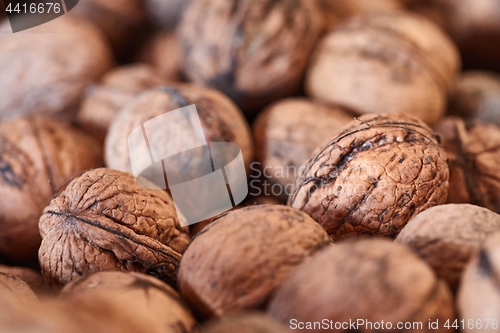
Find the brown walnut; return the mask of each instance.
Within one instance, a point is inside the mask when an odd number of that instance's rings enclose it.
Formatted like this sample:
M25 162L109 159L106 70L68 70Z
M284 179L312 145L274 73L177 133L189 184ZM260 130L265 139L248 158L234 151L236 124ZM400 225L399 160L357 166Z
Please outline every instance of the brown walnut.
M405 247L385 239L367 239L344 242L321 251L296 269L272 297L268 310L269 315L288 325L292 319L302 322L310 322L321 321L325 318L334 322L347 322L361 319L367 322L380 322L391 323L394 330L398 322L421 322L423 326L405 330L403 332L451 332L441 326L436 330L429 329L428 322L437 320L441 323L455 320L453 298L446 284L438 280L429 266ZM356 332L386 332L391 331L363 325L356 328ZM353 332L345 327L335 331L346 332ZM309 332L323 332L323 330L310 328Z
M212 321L204 325L202 328L202 333L236 333L234 332L243 333L288 333L292 332L288 328L267 315L256 312L254 313L247 313L223 317L217 320Z
M38 220L44 208L58 188L69 178L80 172L88 169L102 166L102 149L98 142L93 138L80 130L45 116L34 116L18 118L0 123L0 195L2 199L0 203L0 254L6 257L11 261L36 259L39 245L41 240L38 228Z
M19 278L11 274L0 271L0 307L2 307L9 302L14 302L17 304L28 305L37 301L37 298L35 294L30 288L27 283L23 281Z
M69 182L58 192L45 209L39 221L39 227L42 238L42 242L39 252L39 259L43 275L48 284L55 286L62 286L73 280L97 271L132 271L149 273L175 286L176 270L181 257L189 242L188 228L181 227L172 198L163 190L147 189L137 185L133 176L122 172L104 168L100 168L83 173Z
M150 17L151 21L161 28L169 30L173 30L181 19L186 9L193 0L170 0L166 1L162 0L145 0Z
M449 170L445 153L430 128L418 118L407 115L365 115L345 126L342 132L325 146L307 164L301 175L297 178L294 191L287 201L289 205L305 212L322 225L334 240L358 234L371 234L391 237L395 237L409 220L418 213L430 207L444 203L448 192Z
M0 272L12 275L19 278L27 284L31 289L33 291L38 295L51 293L39 272L29 268L23 267L12 267L8 266L0 265Z
M456 291L463 270L468 261L479 249L489 235L500 230L500 215L481 207L465 204L449 204L432 207L422 212L409 221L396 239L397 242L408 246L434 269L438 276L446 280L452 291Z
M178 275L180 291L184 297L202 317L219 317L225 314L263 307L271 294L283 281L296 266L317 250L330 244L331 240L321 227L305 214L286 206L270 205L258 205L239 209L222 216L210 224L195 236L182 259Z
M182 75L182 62L180 46L177 37L174 32L167 31L163 31L156 34L149 40L145 44L139 54L139 61L150 65L154 67L162 73L167 78L171 81L181 81Z

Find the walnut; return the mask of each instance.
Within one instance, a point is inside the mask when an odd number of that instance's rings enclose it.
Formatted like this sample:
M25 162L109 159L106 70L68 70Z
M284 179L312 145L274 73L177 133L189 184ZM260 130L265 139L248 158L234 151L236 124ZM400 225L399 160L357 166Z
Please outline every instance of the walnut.
M188 9L179 27L179 37L186 75L193 82L220 90L230 97L245 111L258 110L267 104L282 97L292 95L300 89L305 68L311 52L322 29L322 19L314 1L266 0L194 0Z
M163 31L156 34L149 40L145 44L139 54L139 61L151 65L161 72L170 81L181 81L182 75L182 62L180 46L175 33L167 31Z
M77 107L86 86L96 79L110 67L112 62L110 50L99 30L85 20L66 15L47 23L24 32L13 34L7 20L0 24L0 71L2 75L0 82L0 120L29 114L70 113Z
M466 122L457 118L446 118L436 126L436 130L441 136L443 145L450 160L451 170L450 188L447 200L448 203L468 203L485 207L498 213L500 212L500 180L499 176L500 170L500 129L497 125Z
M224 215L206 227L195 236L181 260L178 277L181 293L184 297L202 317L219 317L229 313L264 307L272 292L276 289L295 267L317 250L330 244L330 239L321 227L305 214L286 206L268 205L259 205L242 208Z
M292 332L288 328L276 321L272 318L262 313L254 312L256 313L248 313L224 317L222 318L208 323L203 326L203 333L232 333L236 332L241 333L288 333Z
M282 187L281 196L285 200L290 193L295 179L300 175L303 166L311 156L313 151L316 147L325 143L334 137L335 131L347 124L353 117L340 108L330 108L302 98L294 98L280 101L273 104L260 113L253 125L253 132L255 140L257 160L264 176L267 180Z
M100 80L99 84L92 87L85 98L77 115L77 121L83 128L94 135L103 142L104 140L106 133L113 119L120 110L135 97L144 91L167 83L170 79L158 73L156 69L146 65L140 64L135 64L116 68L110 71Z
M398 322L421 322L423 326L400 330L406 332L449 332L442 324L455 319L453 298L446 284L438 279L428 265L405 247L385 239L371 239L344 242L321 251L296 269L277 291L271 299L268 309L269 314L287 325L293 320L304 323L321 321L325 318L334 322L364 321L356 327L355 332L388 332L395 329ZM431 330L428 326L429 320L433 322L439 320L440 324L438 330ZM324 332L321 329L305 326L308 332ZM341 332L353 332L344 326L335 330ZM373 326L384 321L385 327Z
M427 208L444 203L448 192L449 170L445 153L434 136L430 128L417 118L407 115L365 115L345 126L342 132L325 146L307 164L301 175L297 178L294 190L288 201L289 205L305 212L322 225L334 240L358 234L371 234L383 236L395 237L411 218Z
M0 304L2 307L9 302L14 302L19 304L26 305L37 301L37 297L27 284L16 276L0 271Z
M87 134L77 129L50 118L42 116L32 116L19 118L0 123L0 195L2 199L0 203L0 253L11 261L36 259L39 245L41 240L38 228L38 220L43 210L56 190L69 178L84 170L102 166L102 150L97 141Z
M39 226L42 242L39 252L39 259L43 276L49 285L60 286L93 272L111 270L149 273L173 285L176 280L176 269L181 257L189 242L188 228L181 227L172 199L165 191L148 189L137 185L133 176L122 172L104 168L100 168L83 173L66 184L54 197L45 209L39 221Z
M26 267L12 267L8 266L0 265L0 272L12 275L20 279L26 283L36 294L41 295L49 294L50 292L49 288L45 283L40 273L40 272L34 270Z
M407 245L433 268L439 277L447 281L452 291L456 291L463 269L473 254L477 252L488 235L500 230L500 215L481 207L465 204L448 204L430 208L419 214L409 221L396 239L396 242Z
M359 114L372 113L403 113L415 115L431 125L435 123L444 115L448 93L451 89L460 66L459 54L450 39L431 22L422 17L403 12L378 12L359 16L347 21L324 37L317 47L308 69L306 80L306 90L310 96L324 102L344 106Z
M156 25L168 30L172 30L176 27L187 7L188 7L192 0L171 0L167 1L161 0L146 0L146 2L150 18Z

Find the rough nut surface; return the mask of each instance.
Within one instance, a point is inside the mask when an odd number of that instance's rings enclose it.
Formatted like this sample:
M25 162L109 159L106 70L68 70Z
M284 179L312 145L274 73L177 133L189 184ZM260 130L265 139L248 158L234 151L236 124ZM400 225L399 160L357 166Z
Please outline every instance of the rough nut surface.
M232 333L236 332L241 333L288 333L292 332L288 328L267 315L259 313L246 313L248 314L243 314L228 316L222 318L208 323L203 326L202 331L204 333Z
M40 272L34 270L29 268L23 267L12 267L8 266L0 265L0 272L12 275L20 279L26 283L31 289L33 291L37 294L47 294L50 292L48 287L45 283L40 273Z
M1 303L14 302L19 304L26 305L37 301L37 298L33 291L30 288L27 283L23 281L19 278L13 275L6 273L0 271L0 307L3 307Z
M189 240L188 229L181 227L172 199L165 191L146 189L137 185L132 175L111 169L101 168L86 172L76 177L62 188L45 209L39 221L39 228L43 240L39 252L39 259L45 281L53 286L60 286L93 272L102 271L133 271L149 273L175 286L176 269Z
M41 240L38 228L38 220L43 210L57 189L69 178L82 171L103 166L101 145L89 135L77 129L56 120L43 116L33 116L14 119L0 123L0 198L0 255L7 257L11 261L36 259L39 245Z
M308 162L302 174L297 178L294 190L288 201L289 205L305 212L322 225L334 240L358 234L372 234L384 236L395 237L409 220L418 213L430 207L444 203L448 192L449 170L445 153L434 136L430 128L416 118L405 115L365 115L347 125L341 134L328 143L321 151Z
M305 214L286 206L268 205L261 205L242 208L224 215L206 227L197 234L184 254L179 270L179 285L182 295L196 310L203 317L222 316L228 313L257 308L264 306L272 292L276 289L295 267L317 250L328 245L331 241L323 229Z
M153 36L150 40L146 42L141 51L139 57L139 61L150 65L161 71L162 74L171 81L181 81L182 76L182 62L180 46L177 38L174 32L166 31L162 31Z
M193 82L220 90L229 96L242 108L249 111L258 110L270 102L295 93L300 89L305 68L311 52L322 29L322 18L314 2L310 0L299 1L294 0L194 0L188 9L179 27L178 34L181 47L186 75Z
M439 277L447 281L452 291L456 291L463 269L469 260L479 249L489 235L500 230L500 215L484 208L467 204L448 204L430 208L422 212L409 221L396 239L397 242L408 246L432 267Z
M450 332L441 326L438 330L431 330L427 327L428 320L443 322L455 320L453 298L446 284L438 280L433 272L424 262L405 247L385 239L367 239L345 242L328 248L318 253L295 270L291 276L286 280L271 299L268 309L269 315L288 325L292 319L302 322L322 321L325 317L334 322L356 321L361 318L366 321L392 323L394 329L398 322L423 322L421 327L401 331L408 332ZM359 326L356 332L377 332L373 327ZM323 329L310 329L306 331L323 333ZM352 332L344 328L339 332Z

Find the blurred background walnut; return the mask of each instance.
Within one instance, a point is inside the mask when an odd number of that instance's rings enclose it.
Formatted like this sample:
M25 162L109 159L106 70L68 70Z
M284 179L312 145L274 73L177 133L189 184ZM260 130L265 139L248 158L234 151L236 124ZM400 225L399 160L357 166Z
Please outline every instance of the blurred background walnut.
M166 31L160 31L151 37L144 45L141 49L138 56L138 61L148 64L161 72L170 81L181 81L183 74L181 52L178 40L176 35L174 32Z
M236 315L228 316L206 323L202 328L202 333L236 333L234 332L243 333L288 333L292 332L287 326L283 325L267 315L262 313L255 312L253 313L244 313Z
M173 30L181 19L186 9L192 1L192 0L145 0L150 18L153 23L158 26L164 29Z
M8 302L12 302L17 303L23 305L28 305L37 301L38 300L34 292L30 288L27 283L23 281L19 278L11 274L0 271L0 306L3 310L4 306L6 306Z
M0 272L12 275L20 279L26 283L31 289L34 292L38 295L46 296L46 295L50 294L50 290L44 281L40 273L40 272L34 270L26 267L15 267L0 265Z

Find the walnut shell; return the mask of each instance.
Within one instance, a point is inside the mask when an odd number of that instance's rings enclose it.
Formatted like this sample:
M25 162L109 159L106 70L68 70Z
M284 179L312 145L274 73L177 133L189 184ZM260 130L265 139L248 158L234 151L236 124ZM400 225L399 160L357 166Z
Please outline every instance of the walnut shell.
M187 7L188 7L192 0L170 0L166 1L162 0L146 0L147 7L150 17L151 21L161 28L171 30L175 28L182 17Z
M39 252L39 259L43 275L48 284L55 286L61 286L71 281L98 271L134 271L152 274L175 286L176 276L176 269L189 240L188 229L180 225L173 201L165 191L146 189L136 184L133 175L110 169L100 168L83 173L67 183L51 201L40 218L39 225L42 242Z
M440 278L446 280L452 291L456 291L463 270L468 261L479 249L489 235L500 230L500 215L481 207L465 204L449 204L432 207L422 212L409 221L396 239L397 242L408 246L432 267Z
M0 271L0 306L4 303L11 302L15 302L22 305L28 305L38 300L35 294L30 288L27 283L23 281L19 278L11 274Z
M305 214L286 206L268 205L244 207L224 215L206 227L193 238L181 261L178 277L181 293L184 297L202 317L218 317L229 313L258 308L264 306L272 292L277 288L296 266L317 250L330 244L331 241L323 229Z
M0 123L0 194L2 198L0 205L0 254L14 261L36 259L41 239L38 228L38 220L43 210L56 190L69 178L84 170L102 166L102 149L98 142L86 133L55 120L44 116L30 116L16 119Z
M224 317L220 319L204 324L202 332L205 333L232 333L236 332L241 333L288 333L293 332L272 318L265 314L255 312L257 313L248 313Z
M23 267L12 267L8 266L0 265L0 272L12 275L17 277L26 283L36 294L41 295L51 293L48 287L45 283L40 273L40 272L34 270L29 268Z
M400 331L409 332L450 332L440 325L438 330L430 330L427 322L438 320L440 324L455 319L453 298L446 284L438 280L433 272L424 262L405 247L385 239L366 239L353 242L344 242L321 251L296 269L272 297L268 310L269 314L283 323L288 324L295 320L299 322L310 322L321 321L326 318L334 322L357 322L359 318L366 322L379 322L391 323L394 330L398 322L421 322L423 326ZM362 325L351 330L344 328L334 330L341 332L373 332L380 331L387 332L392 329L375 330L369 327ZM307 332L324 332L316 327Z
M105 39L97 28L84 20L67 15L24 32L12 34L8 21L4 21L0 26L0 71L2 75L0 82L0 120L31 114L52 114L75 111L87 85L104 73L112 65L111 52Z
M322 18L313 0L298 1L280 0L194 0L188 9L179 27L179 37L186 75L190 81L218 89L228 95L245 111L254 111L277 99L294 94L300 89L305 68L311 52L322 29Z
M379 12L362 15L349 20L327 35L319 44L313 56L307 72L306 89L310 96L324 102L344 106L359 114L372 113L403 113L416 115L429 124L435 123L444 115L448 93L451 89L460 66L458 51L449 38L431 22L422 17L404 12Z
M500 129L497 125L466 122L457 118L446 118L435 127L441 137L442 143L450 160L451 170L450 188L447 200L448 203L469 203L487 208L500 214L500 160Z
M293 194L289 197L288 204L305 212L322 225L334 240L358 234L371 234L383 236L395 237L409 220L418 213L430 207L444 203L448 192L449 171L446 155L429 127L417 118L407 115L365 115L345 126L344 130L308 162L302 174L297 178Z
M167 31L163 31L158 33L145 43L139 55L139 61L151 65L161 72L170 81L181 81L182 75L182 62L180 46L175 33Z

